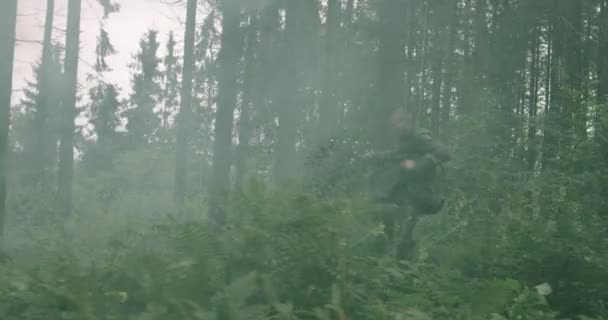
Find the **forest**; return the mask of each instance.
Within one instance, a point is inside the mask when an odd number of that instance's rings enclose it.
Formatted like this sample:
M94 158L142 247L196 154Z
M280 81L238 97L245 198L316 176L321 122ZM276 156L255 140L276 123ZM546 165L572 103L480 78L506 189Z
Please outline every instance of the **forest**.
M184 13L179 33L152 25L140 38L130 60L118 65L112 58L120 49L113 44L123 35L109 32L107 26L129 0L38 0L44 18L40 27L40 51L23 90L14 86L19 8L25 0L0 0L0 320L182 320L308 319L329 320L608 320L608 0L166 0L164 4ZM442 208L435 214L417 215L407 200L394 213L410 242L405 256L386 249L390 225L380 217L390 210L374 201L373 176L391 163L370 161L393 145L391 120L399 109L427 137L446 146L451 159L437 166L434 191L442 197ZM82 47L82 14L88 10L101 10L96 46ZM112 69L130 73L128 85L107 80ZM94 50L95 60L85 65L83 50ZM57 15L58 3L67 2L65 15Z

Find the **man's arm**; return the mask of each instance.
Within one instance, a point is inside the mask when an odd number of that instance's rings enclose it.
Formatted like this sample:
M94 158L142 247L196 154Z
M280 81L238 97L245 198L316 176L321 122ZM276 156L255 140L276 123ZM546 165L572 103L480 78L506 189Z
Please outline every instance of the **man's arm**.
M451 161L451 154L446 146L437 142L433 141L430 135L427 131L422 131L418 136L418 143L420 150L423 155L417 159L412 159L404 160L401 164L402 167L407 170L415 169L420 172L429 170L444 162Z
M433 140L429 132L427 131L422 131L419 135L420 145L423 152L426 156L431 156L433 160L440 162L446 162L451 160L451 153L448 148L444 145L438 142Z
M441 162L445 162L450 161L452 157L451 153L448 148L444 145L437 142L433 142L433 146L432 144L431 149L430 155L431 153L437 160Z

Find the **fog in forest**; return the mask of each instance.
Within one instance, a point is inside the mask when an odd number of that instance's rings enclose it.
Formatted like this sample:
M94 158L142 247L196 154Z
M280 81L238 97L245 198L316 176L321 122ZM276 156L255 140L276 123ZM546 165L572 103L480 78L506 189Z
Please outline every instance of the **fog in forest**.
M292 319L601 320L608 317L608 0L1 0L0 5L0 319L39 320Z

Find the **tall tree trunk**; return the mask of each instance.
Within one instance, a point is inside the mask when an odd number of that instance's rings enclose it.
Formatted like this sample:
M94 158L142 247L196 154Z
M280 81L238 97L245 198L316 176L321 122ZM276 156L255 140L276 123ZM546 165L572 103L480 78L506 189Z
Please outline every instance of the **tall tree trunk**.
M600 104L605 104L608 100L608 0L602 0L601 3L600 21L599 44L597 54L598 76L599 80L598 83L598 96Z
M546 39L547 46L547 50L546 54L544 70L545 74L544 79L544 88L545 108L547 112L551 105L551 94L552 62L552 53L553 49L552 38L552 28L549 24L546 33L547 41Z
M232 162L232 136L234 115L237 99L237 88L238 68L242 47L240 29L241 10L237 0L223 0L221 4L222 16L222 24L221 47L218 59L219 67L217 97L217 106L213 147L212 168L212 183L210 187L215 197L220 192L228 191L230 176L230 169ZM223 221L223 216L215 203L212 207L212 213L219 222Z
M282 77L283 81L283 92L281 95L281 102L277 109L278 121L278 137L275 151L276 155L274 173L274 178L279 182L286 180L292 175L293 165L295 161L295 143L297 134L298 112L296 104L298 100L298 87L297 82L298 78L297 47L297 42L298 28L300 24L298 16L301 14L301 0L287 0L285 16L285 36Z
M74 159L74 143L75 127L77 83L79 55L80 23L81 9L81 0L69 0L68 5L66 40L66 50L65 55L63 92L62 97L62 115L63 125L61 135L58 183L58 192L60 208L66 215L70 215L72 210Z
M353 14L354 12L355 0L347 0L345 9L343 23L344 29L349 30L351 27L354 18Z
M0 246L2 243L2 238L4 231L4 225L6 214L7 184L8 166L8 157L9 151L8 147L9 119L11 103L13 68L15 44L15 37L17 10L17 0L4 0L0 2Z
M565 109L564 120L568 122L565 128L569 128L574 135L570 134L563 135L566 139L575 138L582 139L586 137L586 116L587 112L586 108L582 103L582 77L583 63L582 59L583 49L583 43L582 39L584 38L582 14L583 14L583 6L582 1L565 1L564 21L564 46L568 49L563 51L564 61L565 79L564 84L568 93L563 97L567 100L564 105ZM570 146L576 143L575 141L568 141L566 146Z
M187 7L187 13L184 40L184 52L180 104L180 108L178 118L178 128L176 146L176 163L175 167L174 196L178 204L182 203L184 199L186 191L186 184L188 145L188 137L191 127L189 122L192 112L192 87L194 63L193 54L194 56L194 44L196 21L197 0L188 0Z
M462 101L460 106L461 110L464 114L471 114L478 104L478 92L481 92L482 81L483 77L487 70L487 65L486 60L488 55L486 14L487 12L487 0L476 0L475 5L473 26L468 28L465 25L465 58L465 63L463 73L463 80L461 97ZM472 1L468 0L468 7L472 6ZM472 38L472 44L468 43L471 36Z
M472 53L473 58L472 62L473 62L474 75L476 84L482 84L484 76L487 70L489 54L488 49L488 28L486 18L488 7L487 0L477 0L475 8L474 43L474 49Z
M581 97L583 104L588 105L589 99L593 90L591 83L591 78L595 75L592 71L593 52L595 51L593 29L595 29L598 25L593 17L595 16L595 12L598 8L595 3L594 3L588 1L583 3L583 9L582 26L584 35L580 35L583 39L582 43L581 66L581 78L582 82L581 84L582 88Z
M555 0L550 24L550 59L548 59L549 64L550 80L549 88L550 92L550 103L547 107L547 114L545 118L542 158L543 167L550 167L555 165L558 156L560 145L560 138L559 131L562 115L562 105L563 103L561 85L561 56L563 49L563 32L561 20L559 19L561 1Z
M420 119L420 115L426 110L427 104L426 94L425 90L427 86L427 71L429 44L428 46L429 38L429 32L428 28L429 24L429 12L428 3L423 0L422 2L421 9L423 13L423 18L421 28L421 33L420 44L416 51L420 57L418 63L419 68L417 73L419 76L416 91L417 92L415 105L409 107L414 107L414 117L416 122L419 123L424 119Z
M432 67L432 90L431 113L431 128L434 135L438 135L440 125L441 113L440 105L441 99L442 69L443 70L443 49L437 49L437 56ZM442 45L441 41L437 41L438 45L440 46ZM442 38L443 34L438 37Z
M40 68L39 99L36 105L36 112L35 117L36 129L35 163L33 172L35 179L45 179L45 168L48 164L48 148L50 148L48 140L48 120L52 92L51 88L52 84L52 75L50 69L52 61L52 35L54 19L54 12L55 0L47 0L46 9L46 13L43 42L42 55Z
M323 95L320 107L320 127L318 132L322 138L328 137L337 126L338 112L338 99L336 93L337 72L336 67L337 63L336 58L335 46L337 42L337 34L339 26L339 0L328 0L327 11L326 30L326 34L324 56L325 60L323 78Z
M405 84L404 75L404 38L403 34L405 17L404 16L406 5L412 5L411 0L405 3L391 0L381 0L378 5L378 13L380 24L380 34L378 54L379 64L379 71L377 83L377 92L378 96L377 103L374 107L374 121L372 128L375 135L375 142L380 146L385 145L389 140L388 138L387 123L390 113L394 110L404 107L404 100L403 89Z
M458 90L459 94L459 106L458 111L463 114L469 113L471 108L471 101L470 97L473 86L472 82L474 77L473 62L471 54L473 49L471 43L471 36L472 32L470 24L467 17L471 14L472 0L466 0L464 16L466 22L463 26L463 36L464 40L463 49L463 66L461 82Z
M417 88L418 79L419 79L417 63L420 56L418 45L418 31L419 29L417 16L418 2L413 0L405 7L406 12L404 25L406 26L404 46L405 46L405 52L404 57L405 61L404 70L406 74L404 95L403 99L406 107L411 113L415 111Z
M296 144L298 140L298 129L303 119L302 115L309 110L304 107L312 105L307 98L312 96L305 90L312 89L314 76L310 70L314 71L316 67L314 58L317 54L316 49L316 36L318 21L318 1L314 0L305 1L297 0L288 0L285 15L285 36L283 56L281 61L283 65L281 78L283 82L281 86L282 90L280 104L277 109L278 121L278 137L276 142L274 176L276 182L280 184L294 177L297 170L298 162Z
M441 89L443 77L443 68L447 43L449 35L446 28L434 21L435 26L434 30L433 51L434 61L432 65L432 69L431 112L430 118L431 126L434 135L438 135L441 119ZM439 15L438 18L442 18Z
M454 74L454 53L455 43L458 33L457 34L458 22L458 7L459 1L454 1L451 7L450 17L451 21L449 26L447 47L446 52L445 61L444 88L443 92L441 116L441 122L446 122L449 118L452 105L452 94Z
M254 69L256 61L256 55L258 43L257 36L257 12L250 15L250 23L247 35L247 41L245 57L245 68L243 86L243 97L240 111L238 132L239 142L237 151L236 172L236 184L239 188L242 184L247 171L246 164L249 152L249 146L252 134L251 116L254 97L253 96L255 89L259 89L259 87L254 87L256 84L254 80ZM262 95L261 90L256 90L254 94Z
M275 130L275 122L268 120L275 117L270 115L281 99L280 86L282 83L280 77L282 70L272 67L276 64L281 63L280 59L283 55L280 49L282 42L280 36L282 33L281 27L280 2L275 1L261 9L260 13L259 26L259 38L258 55L256 64L255 79L255 85L254 106L255 114L253 114L256 129L255 137L256 143L262 144L264 139L268 138L266 134Z
M539 42L541 35L540 30L540 26L536 23L532 37L533 37L530 49L531 55L530 86L530 91L528 113L528 141L527 160L526 162L528 171L532 171L536 162L536 144L537 127L538 97L539 76L542 74L539 69L540 59L540 47Z
M605 167L608 167L608 137L608 109L608 54L606 54L608 51L608 0L600 0L600 7L599 34L599 44L597 49L598 85L597 92L598 98L598 102L600 106L597 128L599 134L596 135L599 147L599 152L600 158L603 162ZM603 182L602 195L604 200L600 205L599 211L604 218L604 222L608 222L608 217L605 212L608 212L608 202L604 199L608 199L608 180L604 179Z

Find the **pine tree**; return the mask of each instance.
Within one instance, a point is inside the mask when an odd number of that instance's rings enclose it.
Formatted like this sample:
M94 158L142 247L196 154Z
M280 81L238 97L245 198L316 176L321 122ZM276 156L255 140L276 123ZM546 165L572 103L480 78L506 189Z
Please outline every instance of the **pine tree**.
M104 18L107 18L111 13L118 12L120 9L120 4L114 2L114 0L97 0L103 9L104 11Z
M217 48L219 41L219 33L215 25L218 20L218 15L215 11L211 11L203 20L196 32L193 58L194 62L192 109L190 125L192 133L190 139L192 145L199 162L197 166L200 170L196 175L200 175L199 182L199 192L206 192L211 185L209 181L211 175L209 174L212 162L213 129L213 124L215 116L215 110L217 82L217 56L215 48Z
M117 134L116 130L120 122L118 115L120 105L119 98L119 93L117 87L113 84L108 83L103 79L104 73L112 70L107 63L106 58L116 53L116 51L111 42L108 34L102 26L97 40L96 53L96 62L93 69L96 71L97 82L89 91L89 97L90 103L89 110L91 118L89 123L93 124L96 137L96 141L89 145L83 159L85 166L91 171L106 169L110 169L115 151Z
M112 70L107 63L106 58L111 55L118 53L111 42L108 34L106 30L102 26L100 29L100 33L97 39L97 43L95 52L96 54L96 61L94 66L94 70L98 73L108 72Z
M47 64L45 72L57 79L62 79L62 68L61 53L62 49L53 45L50 56L46 62L41 61L33 66L33 80L27 82L23 95L17 106L16 118L13 128L13 133L16 141L22 148L24 162L20 163L28 173L28 181L39 180L39 172L36 168L43 163L47 166L56 164L57 146L59 139L61 120L61 115L58 108L61 91L61 81L51 81L43 91L43 74L42 65ZM43 108L39 107L43 103L47 105L46 110L51 111L44 118L44 124L41 128L40 112ZM44 159L40 159L41 153L41 144L44 149ZM45 89L47 98L41 98ZM47 108L52 106L56 108Z
M160 82L162 78L162 74L159 68L161 62L157 55L160 44L157 40L158 31L154 30L149 30L140 41L140 48L131 66L133 70L131 82L132 88L132 92L129 98L129 108L123 113L128 122L126 127L128 134L129 142L134 145L141 145L152 141L161 121L155 113L155 109L158 105L162 94L162 87Z
M217 20L216 13L212 12L207 15L196 33L194 52L193 99L192 103L193 107L193 123L197 124L199 131L193 138L197 138L201 141L196 144L202 152L206 152L211 149L211 145L213 114L212 106L216 79L216 58L213 53L214 46L218 41L218 32L214 25Z
M170 32L166 47L166 54L163 60L163 64L164 68L163 73L163 87L164 92L162 97L164 101L163 106L160 112L161 122L161 132L159 133L159 137L164 143L168 143L174 140L174 135L172 132L174 118L177 112L179 101L179 90L180 86L179 75L181 65L176 50L176 43L174 33Z
M47 126L52 125L48 119L57 113L58 105L57 93L52 91L53 83L52 77L60 74L57 70L53 70L53 50L52 37L54 18L55 0L47 0L46 14L43 41L42 56L40 66L40 76L37 83L39 93L35 113L35 128L33 128L36 133L36 144L33 149L35 164L32 168L37 179L44 179L45 172L50 163L49 153L53 154L54 145L50 145L48 140L49 130Z
M80 40L81 24L82 4L82 0L69 0L68 5L67 26L65 48L64 79L62 97L61 101L62 105L61 116L62 120L59 156L58 181L58 192L59 207L66 215L70 215L72 211L72 207L74 166L75 129L75 118L78 112L76 106L78 95L78 70L80 51ZM111 0L99 0L105 12L104 19L111 13L119 10L119 5L112 4Z
M112 168L112 162L117 143L117 133L116 129L120 123L118 113L120 105L118 89L112 84L100 83L89 90L89 99L91 100L90 111L92 117L90 121L94 126L96 136L96 140L86 148L86 152L83 156L83 161L87 169L92 172Z

